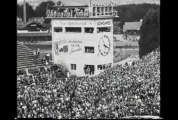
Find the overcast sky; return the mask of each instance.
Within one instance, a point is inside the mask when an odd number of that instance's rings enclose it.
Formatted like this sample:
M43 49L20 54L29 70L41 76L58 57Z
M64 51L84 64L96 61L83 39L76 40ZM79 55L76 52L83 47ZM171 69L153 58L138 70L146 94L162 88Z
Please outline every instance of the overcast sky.
M91 0L92 3L105 3L103 2L109 3L107 2L111 1L117 4L129 4L133 3L137 4L142 3L155 3L160 4L160 0ZM89 4L90 0L60 0L61 1L66 5L84 5ZM44 1L50 1L48 0L27 0L25 1L32 5L36 6L40 3ZM24 0L17 0L17 1L20 5ZM59 1L59 0L50 0L55 2Z

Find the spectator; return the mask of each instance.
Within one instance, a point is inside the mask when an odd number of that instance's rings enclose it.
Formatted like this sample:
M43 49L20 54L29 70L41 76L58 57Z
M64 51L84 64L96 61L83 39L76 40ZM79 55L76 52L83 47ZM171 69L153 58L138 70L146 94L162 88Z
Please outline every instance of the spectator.
M48 53L46 53L45 57L47 62L49 63L50 54Z
M41 49L37 48L37 55L40 56L40 50Z
M33 55L35 60L36 60L36 56L37 56L35 51L34 50Z
M48 61L47 59L45 65L46 63L46 67L48 65Z
M90 74L90 67L88 66L86 70L86 73L89 74Z

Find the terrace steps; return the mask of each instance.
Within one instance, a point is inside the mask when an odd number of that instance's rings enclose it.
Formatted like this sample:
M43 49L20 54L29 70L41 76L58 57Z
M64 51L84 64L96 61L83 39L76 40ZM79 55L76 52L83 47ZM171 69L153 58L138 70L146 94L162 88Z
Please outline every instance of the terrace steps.
M38 59L34 60L33 50L30 49L24 45L19 43L18 41L17 43L17 68L27 68L37 66L43 66L44 64L42 62L41 58L36 58Z
M45 65L45 61L43 64L42 62L42 58L37 58L34 63L35 63L36 66L44 66Z

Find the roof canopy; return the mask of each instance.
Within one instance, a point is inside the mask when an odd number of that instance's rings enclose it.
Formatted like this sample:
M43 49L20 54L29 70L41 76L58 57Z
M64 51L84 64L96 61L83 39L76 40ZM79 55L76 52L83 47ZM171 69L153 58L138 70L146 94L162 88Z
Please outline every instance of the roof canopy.
M68 18L79 18L84 17L88 18L93 17L104 17L102 16L109 17L118 17L117 15L117 11L116 11L112 8L115 6L111 4L107 5L101 4L103 5L94 5L90 6L86 5L82 6L49 6L48 4L46 14L46 18L65 18L63 17Z

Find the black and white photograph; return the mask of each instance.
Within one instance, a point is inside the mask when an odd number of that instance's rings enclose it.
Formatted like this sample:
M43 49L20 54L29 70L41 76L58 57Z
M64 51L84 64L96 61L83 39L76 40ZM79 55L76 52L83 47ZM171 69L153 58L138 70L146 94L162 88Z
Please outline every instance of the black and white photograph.
M17 64L16 68L17 80L16 79L17 99L16 118L41 118L64 119L164 119L161 115L160 76L160 0L17 0L17 13L16 20L17 42Z

